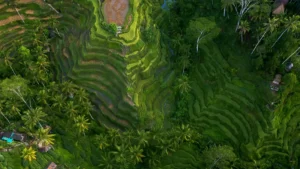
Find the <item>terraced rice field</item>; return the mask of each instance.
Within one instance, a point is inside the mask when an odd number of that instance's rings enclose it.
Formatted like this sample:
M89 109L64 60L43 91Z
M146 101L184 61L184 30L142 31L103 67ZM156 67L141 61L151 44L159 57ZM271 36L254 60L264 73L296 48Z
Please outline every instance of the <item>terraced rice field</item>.
M95 113L100 123L108 127L125 128L131 128L138 125L138 121L139 115L137 109L141 109L146 112L156 110L163 113L169 113L173 104L174 96L168 86L161 87L163 83L163 79L167 79L172 72L167 68L165 58L161 54L156 45L150 46L145 44L140 37L140 25L144 17L149 18L147 11L149 10L150 5L136 0L132 1L131 11L138 11L127 15L133 15L131 24L118 38L111 35L101 28L101 22L105 20L100 9L103 4L99 4L99 1L93 0L89 2L93 4L94 9L87 12L82 18L89 21L93 18L94 23L90 22L74 21L80 23L75 29L69 30L70 34L63 40L57 40L56 45L52 49L56 51L54 61L59 65L57 77L62 80L71 79L78 84L90 91L93 102L95 106ZM80 25L90 25L90 28L80 29ZM156 29L157 43L159 45L159 33ZM151 20L147 20L147 25L151 25ZM127 92L131 88L133 92ZM75 15L73 11L69 13Z

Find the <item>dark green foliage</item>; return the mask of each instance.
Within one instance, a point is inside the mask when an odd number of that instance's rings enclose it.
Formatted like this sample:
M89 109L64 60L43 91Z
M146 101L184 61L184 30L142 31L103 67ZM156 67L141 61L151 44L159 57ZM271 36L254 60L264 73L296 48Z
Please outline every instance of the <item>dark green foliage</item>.
M109 24L105 22L100 23L103 25L101 25L103 28L104 29L113 35L115 35L117 32L117 25L115 24Z

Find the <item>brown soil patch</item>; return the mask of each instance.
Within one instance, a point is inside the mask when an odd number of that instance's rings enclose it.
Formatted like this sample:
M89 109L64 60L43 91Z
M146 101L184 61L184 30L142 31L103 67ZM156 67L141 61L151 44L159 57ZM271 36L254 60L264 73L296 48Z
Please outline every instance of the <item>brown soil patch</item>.
M106 0L104 3L104 14L106 19L108 23L114 23L118 25L123 25L125 20L125 18L127 14L129 6L129 0Z
M40 5L44 5L45 4L43 0L19 0L18 3L26 4L27 3L35 3Z
M11 8L9 8L5 11L8 12L15 12L15 10Z
M34 11L32 10L28 10L24 12L27 14L32 15L34 14Z
M0 9L5 7L7 5L5 4L0 4Z

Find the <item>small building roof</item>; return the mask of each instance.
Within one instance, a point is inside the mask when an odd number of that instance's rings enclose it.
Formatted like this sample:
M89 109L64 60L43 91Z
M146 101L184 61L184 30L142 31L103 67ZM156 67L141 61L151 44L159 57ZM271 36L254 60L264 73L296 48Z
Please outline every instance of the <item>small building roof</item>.
M52 162L48 165L47 169L56 169L57 167L57 165L53 162Z
M21 133L7 132L1 132L0 134L2 139L4 137L11 138L11 136L13 140L19 141L23 142L26 141L27 136L25 134Z

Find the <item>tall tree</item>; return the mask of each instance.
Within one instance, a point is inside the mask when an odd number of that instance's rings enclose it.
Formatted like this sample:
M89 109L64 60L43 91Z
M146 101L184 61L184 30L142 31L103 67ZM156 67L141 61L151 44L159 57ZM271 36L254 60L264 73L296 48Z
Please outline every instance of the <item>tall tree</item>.
M300 27L300 16L298 15L293 15L293 16L286 19L285 17L283 21L283 22L286 27L284 30L273 44L272 47L272 49L275 45L285 33L290 31L294 33L294 32L299 31Z
M22 100L30 110L31 108L31 107L27 102L25 99L25 97L29 90L28 83L28 81L23 78L19 76L12 76L11 78L7 78L3 80L0 84L1 92L2 90L2 95L8 98L14 97L16 96Z
M90 123L88 122L88 118L87 120L83 114L82 116L78 116L74 118L75 126L78 130L78 131L80 134L84 134L85 136L85 133L88 129L88 127Z
M131 160L132 160L134 165L135 165L140 162L142 162L142 158L146 156L143 155L143 149L140 148L140 146L131 146L133 147L129 147L129 149L130 155L129 155Z
M16 75L15 71L12 66L13 62L12 62L14 59L8 55L6 54L2 51L0 53L0 58L2 58L5 64L5 65L9 66L12 71L14 75Z
M224 18L226 15L226 11L229 7L230 10L232 10L234 5L239 2L237 1L239 0L221 0L223 10L223 14Z
M239 26L243 16L244 16L244 14L248 12L257 2L258 1L252 0L239 0L239 4L238 5L234 5L236 12L238 16L238 21L236 27L236 31L238 30Z
M6 120L10 125L10 121L9 120L3 112L3 111L5 107L4 103L6 103L2 100L0 100L0 113Z
M38 123L41 128L42 128L42 124L41 126L40 121L45 121L44 119L47 115L48 114L44 113L42 108L41 107L37 107L37 108L31 110L33 111L28 111L28 110L24 112L24 116L23 114L22 119L27 127L31 130L32 130Z
M191 89L189 78L187 75L181 75L178 79L176 87L180 92L181 94L185 94L189 92Z
M268 22L269 23L264 23L265 29L264 33L263 34L255 46L251 53L252 54L253 54L257 47L265 36L267 32L270 32L268 31L272 32L278 27L279 21L278 23L279 19L277 18L271 18L273 19L269 19Z
M74 104L74 102L72 101L68 101L64 108L64 110L71 119L73 119L78 115L79 111L79 105Z
M243 39L244 33L245 35L248 31L249 33L250 28L249 23L246 21L241 21L241 23L239 27L239 32L241 39L242 44L243 43Z
M56 135L48 133L50 132L50 128L39 128L37 132L35 134L36 142L39 147L41 147L50 146L54 144L54 136Z
M234 152L233 153L233 148L229 146L214 146L204 151L202 155L202 158L205 159L206 166L211 169L216 168L222 169L226 169L231 166L231 163L235 161L237 158Z

